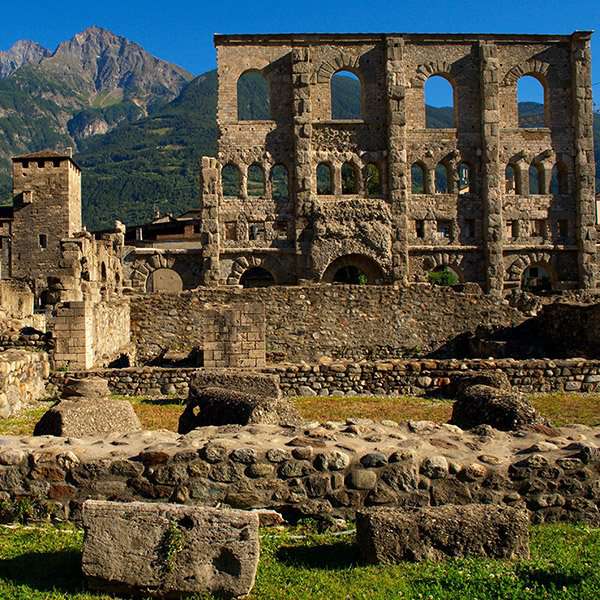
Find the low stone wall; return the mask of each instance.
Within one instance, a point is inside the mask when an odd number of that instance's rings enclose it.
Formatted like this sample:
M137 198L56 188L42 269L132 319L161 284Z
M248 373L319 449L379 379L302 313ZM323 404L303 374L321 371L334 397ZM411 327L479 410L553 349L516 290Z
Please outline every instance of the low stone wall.
M510 434L483 426L465 433L454 426L422 422L395 423L350 419L344 423L307 424L294 429L270 425L206 427L181 436L171 432L136 432L81 440L49 437L30 438L0 437L0 498L5 512L25 497L38 514L50 513L60 518L79 519L81 504L87 499L166 501L190 504L227 505L237 508L274 508L289 516L334 516L353 517L355 510L367 506L421 506L476 503L499 504L529 508L534 522L583 521L600 526L600 450L598 446L600 429L581 426Z
M31 352L23 350L8 350L0 353L0 417L5 418L15 414L27 404L37 401L45 396L46 381L49 375L49 363L47 354L40 352Z
M492 359L448 360L397 360L366 362L334 362L316 365L275 365L262 370L279 376L283 393L288 396L309 395L361 395L365 394L388 395L410 394L419 395L434 391L449 383L449 377L454 373L467 370L477 371L498 369L506 373L514 387L524 392L578 391L593 392L600 389L600 360L569 359L559 360L540 359L532 360ZM176 394L181 397L187 397L189 382L202 369L188 368L166 368L144 367L123 369L97 369L89 371L57 372L52 373L52 382L60 386L66 376L86 377L99 376L107 380L112 391L119 394L156 396Z
M267 355L268 362L304 361L315 362L323 357L373 360L427 355L433 351L441 352L440 356L453 356L462 335L474 331L482 322L492 326L511 326L523 321L525 317L505 302L480 294L463 293L439 286L417 285L406 287L386 286L316 285L245 289L229 288L201 288L176 294L156 293L131 297L131 330L139 361L146 364L168 351L189 353L195 348L203 346L203 337L206 326L206 304L258 303L265 306Z

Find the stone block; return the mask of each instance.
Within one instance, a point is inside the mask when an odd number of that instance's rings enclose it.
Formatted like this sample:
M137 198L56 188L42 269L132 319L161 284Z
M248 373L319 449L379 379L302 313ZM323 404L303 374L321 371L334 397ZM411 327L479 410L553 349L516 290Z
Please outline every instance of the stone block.
M222 597L236 598L248 595L253 588L259 557L259 515L253 512L192 506L135 502L131 503L119 503L103 501L86 501L83 509L84 543L82 569L90 588L121 594L132 594L163 598L178 598L188 594L212 594Z
M364 561L370 563L393 563L404 561L442 560L447 558L486 557L497 559L517 559L529 557L529 518L526 510L511 507L478 504L450 505L435 507L403 508L375 508L357 512L357 543Z

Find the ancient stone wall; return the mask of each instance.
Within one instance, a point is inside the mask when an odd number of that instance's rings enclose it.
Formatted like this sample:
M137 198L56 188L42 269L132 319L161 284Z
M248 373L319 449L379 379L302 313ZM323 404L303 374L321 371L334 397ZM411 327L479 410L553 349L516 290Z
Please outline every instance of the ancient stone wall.
M203 159L201 201L207 285L244 283L244 272L263 268L275 283L330 281L341 268L354 267L372 282L423 282L434 268L451 267L462 281L478 282L495 295L527 283L530 267L543 269L553 289L596 288L596 269L593 188L590 33L578 31L570 36L534 35L370 34L217 35L215 39L219 78L217 121L220 133L218 159ZM425 87L429 77L442 76L453 86L454 124L444 130L426 126ZM341 70L355 74L361 87L361 115L355 119L338 119L332 110L332 77ZM544 127L526 127L518 123L517 88L521 76L534 76L544 88ZM241 114L238 104L238 84L249 71L264 77L270 110L269 118L251 119ZM287 194L276 196L275 170L287 172ZM331 182L324 189L316 176L319 164L328 170ZM240 178L236 190L223 174L225 167ZM446 184L440 184L435 177L438 166L446 172ZM423 181L412 180L412 166L420 168ZM538 186L529 179L530 167L538 173ZM353 171L351 186L342 172ZM376 172L379 186L369 184Z
M25 406L45 397L46 383L50 373L48 355L43 352L34 352L12 349L0 353L0 418L5 418L16 414Z
M125 298L115 298L109 301L94 302L86 301L61 303L56 306L49 324L53 337L55 348L52 358L54 368L85 369L106 366L123 354L130 354L130 315L129 300Z
M354 516L356 510L366 506L421 506L477 503L502 504L529 509L533 523L571 521L600 525L598 428L575 426L539 433L530 431L513 435L484 426L465 433L452 425L438 425L430 422L380 423L350 418L344 423L308 424L295 429L268 425L212 427L198 429L183 437L171 432L133 432L79 440L71 438L0 438L0 494L8 511L13 498L28 499L42 518L46 513L62 519L80 520L82 503L89 498L123 501L162 501L242 508L275 508L288 517Z
M383 361L337 361L324 364L284 364L267 367L263 371L278 375L282 391L286 396L313 395L352 396L368 394L385 395L421 395L440 391L456 374L467 370L472 371L500 370L506 374L515 388L526 393L547 392L600 392L600 360L568 359L542 359L524 360L502 359L439 360L425 359L394 359ZM177 368L140 367L119 369L95 369L87 371L54 372L50 380L60 388L66 377L102 377L108 381L111 391L116 394L161 397L171 394L183 399L187 397L190 383L201 370L197 368Z
M209 303L226 305L241 302L265 304L267 357L269 362L317 361L321 356L376 359L390 357L421 356L446 345L451 356L452 340L482 324L509 326L522 322L523 315L502 302L497 302L484 295L460 293L451 289L425 285L405 288L389 286L327 286L277 287L250 289L218 289L202 288L180 294L157 294L131 297L132 338L141 364L148 363L166 351L190 352L195 348L202 348L206 322L204 304Z

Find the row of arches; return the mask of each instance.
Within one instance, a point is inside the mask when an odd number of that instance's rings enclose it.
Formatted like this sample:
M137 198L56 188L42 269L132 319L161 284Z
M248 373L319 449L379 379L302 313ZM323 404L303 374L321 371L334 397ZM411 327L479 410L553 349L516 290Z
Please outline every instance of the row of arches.
M330 80L331 120L360 120L364 118L365 101L360 70L345 68L334 72ZM457 101L457 94L453 83L446 74L435 74L429 75L424 84L425 127L433 129L456 127ZM237 83L238 121L272 119L271 106L271 94L268 81L260 70L248 70L240 76ZM546 117L546 95L545 84L534 74L523 74L516 82L516 96L518 123L519 127L533 128L547 126Z
M563 195L569 193L569 174L566 165L560 161L549 167L548 163L534 162L529 165L522 163L509 163L505 170L505 193L511 195ZM443 162L438 163L434 169L428 168L423 162L416 162L411 167L411 193L418 194L451 193L464 194L474 191L473 171L468 163L462 161L455 170L450 164Z
M505 170L505 193L509 195L542 195L546 194L561 195L569 193L569 174L566 165L560 161L551 166L544 163L534 161L530 164L521 162L508 164Z
M383 193L383 181L380 167L375 163L368 163L362 169L357 165L347 160L338 168L328 162L322 162L317 165L316 172L317 195L331 195L335 194L350 195L364 193L369 197L380 197Z
M221 169L221 179L223 195L227 197L264 197L282 200L289 200L289 177L287 167L282 164L277 164L271 167L267 175L262 165L255 163L251 164L244 174L237 164L228 163Z

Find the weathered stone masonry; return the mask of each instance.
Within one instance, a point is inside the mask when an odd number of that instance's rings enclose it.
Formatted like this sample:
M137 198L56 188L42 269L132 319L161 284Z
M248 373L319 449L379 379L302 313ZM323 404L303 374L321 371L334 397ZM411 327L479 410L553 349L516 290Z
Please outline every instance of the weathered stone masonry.
M463 281L477 282L494 295L521 285L528 267L544 268L554 289L596 288L596 242L589 33L579 31L569 36L529 35L371 34L217 35L219 148L217 159L203 159L201 204L206 285L239 284L249 270L263 269L275 284L331 280L339 268L353 266L367 275L370 282L423 282L432 269L449 265ZM455 128L428 129L425 122L424 85L434 74L446 78L455 89ZM250 70L260 72L269 84L271 119L257 121L241 120L237 110L237 81ZM362 119L348 121L332 119L330 78L340 70L352 71L361 81ZM516 83L524 74L537 78L545 89L545 128L518 127ZM288 175L288 198L274 198L271 173L283 165ZM225 165L238 171L241 183L237 194L225 193L220 176ZM327 165L333 175L333 190L318 194L316 171L319 164ZM261 170L266 183L260 196L249 195L249 169ZM382 183L380 193L367 198L367 169L377 169ZM448 171L448 190L436 192L433 172L440 163ZM355 171L356 188L343 191L341 167L349 165ZM411 181L411 164L424 169L424 190L415 190ZM458 168L466 164L470 181L467 193L458 193ZM530 190L529 170L532 165L540 175L540 189ZM550 188L553 167L560 174L560 190ZM449 224L450 235L438 235L440 222ZM505 175L510 165L515 185Z
M509 434L484 426L465 432L453 426L422 422L376 424L367 420L349 420L345 423L314 424L292 429L270 425L206 427L182 436L169 432L139 432L78 440L71 438L2 438L0 454L0 494L5 501L4 509L20 499L29 498L31 505L60 518L79 519L81 506L86 499L165 501L194 504L227 505L238 508L276 508L288 516L351 516L363 506L420 506L476 503L503 504L530 509L533 522L584 521L596 526L600 525L599 490L598 428L575 426L544 433Z

